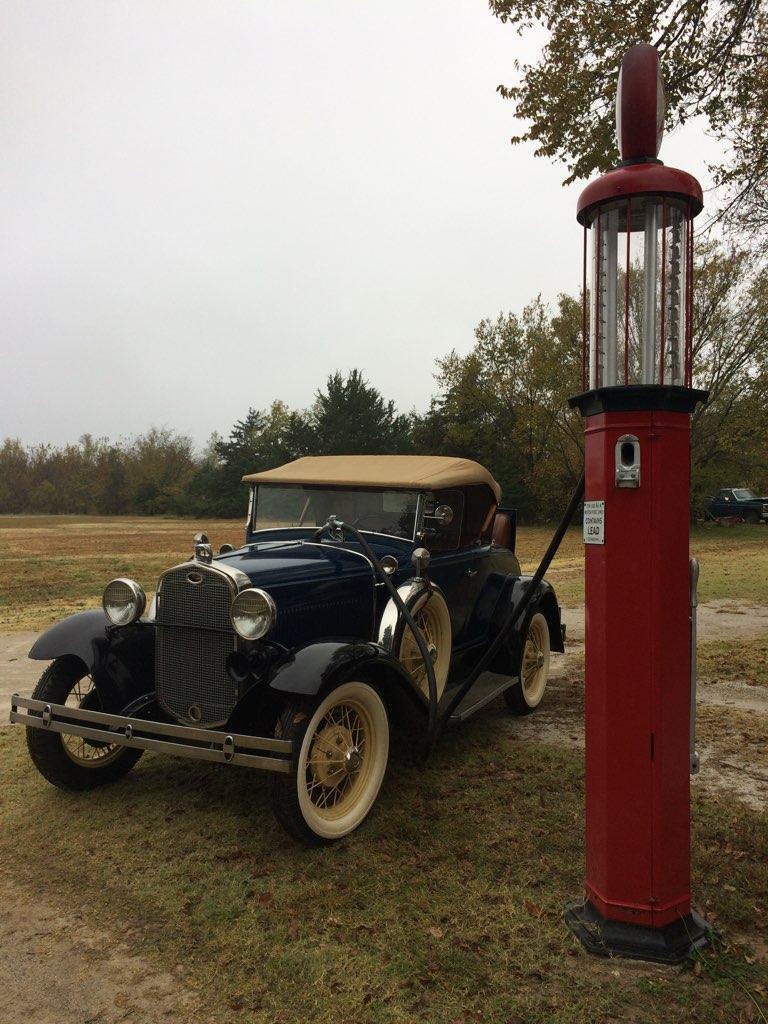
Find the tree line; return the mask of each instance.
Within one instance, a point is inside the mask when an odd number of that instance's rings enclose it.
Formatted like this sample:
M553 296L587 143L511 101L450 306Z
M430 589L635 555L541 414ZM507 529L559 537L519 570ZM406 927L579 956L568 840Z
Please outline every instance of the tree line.
M307 455L401 453L456 455L476 459L488 467L502 485L505 503L517 507L525 521L550 521L561 511L581 472L583 424L566 400L581 388L581 297L562 294L552 309L538 297L518 313L508 312L479 322L468 353L451 352L436 362L436 392L427 411L403 413L356 369L331 374L308 409L292 409L278 400L265 409L250 408L225 439L215 434L200 453L190 439L171 430L153 428L141 436L116 442L85 435L76 444L25 446L17 439L5 439L0 450L0 513L37 513L241 516L247 502L241 476ZM693 513L700 511L707 496L720 486L743 485L768 493L768 273L745 251L710 242L698 249L695 300L695 386L710 391L709 402L694 413L692 436Z

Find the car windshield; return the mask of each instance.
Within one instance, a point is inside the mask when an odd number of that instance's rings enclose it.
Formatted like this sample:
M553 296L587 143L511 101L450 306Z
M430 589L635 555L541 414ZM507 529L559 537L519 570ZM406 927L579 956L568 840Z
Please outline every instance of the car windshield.
M407 491L286 486L260 484L254 488L254 506L252 527L254 531L281 528L322 526L332 515L361 530L410 539L414 538L418 491Z
M737 500L752 500L757 498L757 495L750 489L744 488L739 489L734 489L734 494Z

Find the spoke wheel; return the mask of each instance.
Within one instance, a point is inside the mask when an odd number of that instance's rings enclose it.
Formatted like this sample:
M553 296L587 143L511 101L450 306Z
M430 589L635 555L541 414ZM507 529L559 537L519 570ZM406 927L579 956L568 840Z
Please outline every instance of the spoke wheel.
M60 734L60 740L67 756L76 764L87 769L102 767L117 760L126 748L116 744L112 744L68 734ZM86 675L75 681L64 702L66 706L99 710L101 706L91 675Z
M294 772L292 776L273 776L273 808L278 819L288 832L306 842L335 840L347 835L360 825L371 809L378 795L386 769L389 747L389 727L386 709L378 694L368 683L355 681L342 684L327 695L311 714L302 709L289 708L281 718L276 734L294 741Z
M60 788L79 791L92 789L118 779L128 772L141 757L142 751L107 742L92 740L38 728L27 728L27 745L34 765L49 782ZM50 703L84 708L88 710L100 710L102 706L97 689L83 662L75 657L63 656L52 663L43 674L33 694L33 698Z
M516 673L519 677L520 683L505 691L505 698L510 709L517 714L528 714L537 708L544 697L548 680L550 657L550 641L549 630L546 617L537 610L529 619Z
M434 668L438 701L442 695L447 681L451 656L451 629L450 616L444 598L435 591L424 596L411 613L417 626L424 636ZM427 670L419 646L411 629L406 625L404 629L399 649L399 659L425 697L429 697Z
M359 798L367 783L372 767L372 721L366 707L352 699L333 705L327 710L311 737L305 772L306 794L317 814L329 821L336 820L346 814Z

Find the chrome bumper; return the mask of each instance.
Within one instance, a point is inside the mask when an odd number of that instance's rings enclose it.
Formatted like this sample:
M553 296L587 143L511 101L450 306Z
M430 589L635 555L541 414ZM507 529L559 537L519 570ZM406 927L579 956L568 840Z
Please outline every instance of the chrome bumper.
M10 722L17 724L143 750L148 750L206 761L240 765L284 773L290 773L292 746L290 741L174 725L47 703L13 694L11 700Z

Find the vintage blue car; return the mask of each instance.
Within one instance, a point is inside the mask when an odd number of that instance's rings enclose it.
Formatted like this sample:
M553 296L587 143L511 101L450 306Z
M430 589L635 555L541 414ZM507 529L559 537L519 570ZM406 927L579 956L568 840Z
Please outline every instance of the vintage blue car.
M446 709L459 722L503 692L511 712L524 715L539 706L547 684L550 650L563 651L560 611L552 587L538 582L520 623L459 702L457 691L500 630L527 585L515 553L515 513L499 507L500 488L487 469L468 459L406 456L336 456L307 458L245 477L251 491L244 546L235 550L227 544L215 556L204 534L196 538L194 557L165 571L149 608L140 584L120 577L105 586L103 608L70 616L44 633L29 651L32 659L51 660L31 699L13 696L11 720L26 726L31 759L46 780L65 789L86 790L122 777L146 750L269 770L274 814L291 835L309 843L336 840L353 831L373 808L388 763L390 730L405 719L421 729Z

